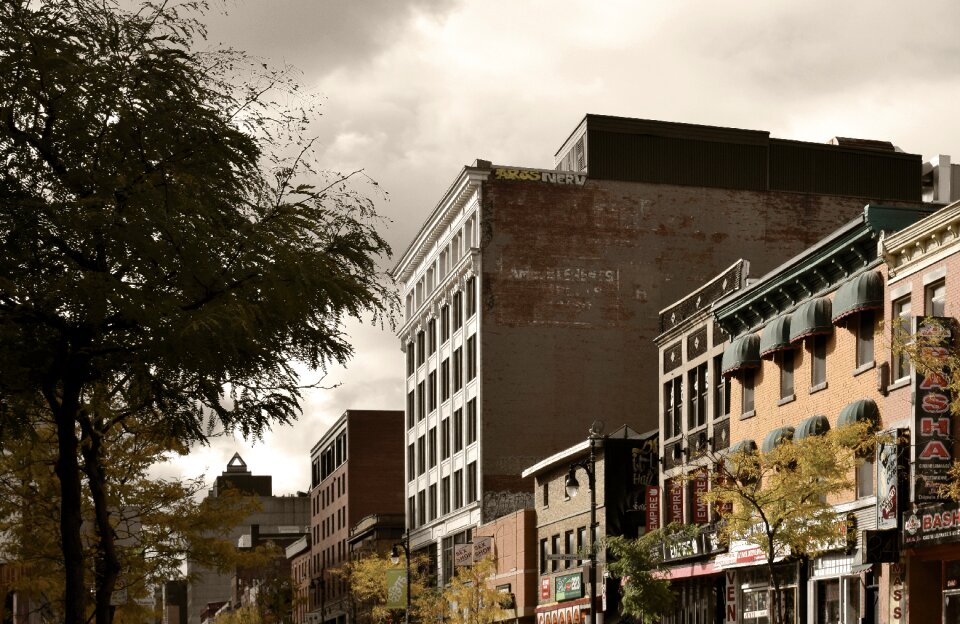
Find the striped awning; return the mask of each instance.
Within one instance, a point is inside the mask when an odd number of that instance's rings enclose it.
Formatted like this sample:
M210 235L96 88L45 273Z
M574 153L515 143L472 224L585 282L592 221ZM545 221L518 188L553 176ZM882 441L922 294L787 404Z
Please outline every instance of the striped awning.
M759 368L761 363L759 351L760 338L754 334L747 334L732 341L724 350L721 363L721 371L725 376L742 369L753 368Z
M775 353L779 351L786 350L792 348L790 342L790 315L782 315L771 320L764 329L761 335L759 350L761 358Z
M799 341L811 336L833 333L833 326L831 316L831 303L829 299L821 297L807 301L799 307L791 314L789 339L792 344Z
M848 316L865 310L876 309L882 309L884 301L883 296L884 286L883 279L880 273L876 271L870 271L860 274L841 285L837 291L832 303L832 321L836 323Z
M862 399L848 404L842 409L838 418L838 426L840 427L862 422L866 422L871 423L872 428L879 428L880 422L880 413L877 404L871 399Z
M802 421L796 429L794 435L794 440L800 440L810 436L815 436L824 434L830 430L830 426L829 421L825 415L815 415L807 418Z
M794 436L794 427L780 427L769 432L765 437L762 446L763 453L771 453L779 444L791 441Z

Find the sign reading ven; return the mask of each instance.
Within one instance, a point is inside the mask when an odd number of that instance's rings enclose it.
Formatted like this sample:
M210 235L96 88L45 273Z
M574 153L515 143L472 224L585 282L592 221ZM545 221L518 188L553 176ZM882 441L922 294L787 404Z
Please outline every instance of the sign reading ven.
M914 502L940 501L943 497L940 489L950 481L949 471L953 461L952 417L950 412L951 396L947 371L937 364L947 360L952 339L952 319L941 317L918 317L915 333L920 350L920 359L923 365L918 366L915 378L914 434L916 438L914 465Z

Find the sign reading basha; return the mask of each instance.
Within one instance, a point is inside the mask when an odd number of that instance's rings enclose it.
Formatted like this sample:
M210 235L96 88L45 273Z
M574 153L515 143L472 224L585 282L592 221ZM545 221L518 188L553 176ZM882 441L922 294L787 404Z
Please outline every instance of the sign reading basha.
M574 185L581 186L585 183L587 176L583 174L568 172L548 170L517 168L498 168L494 168L494 178L497 180L507 180L528 181L545 182L555 184Z
M947 370L924 370L918 366L914 384L915 400L915 419L914 434L916 438L914 465L914 502L933 502L943 499L942 489L950 480L950 469L953 464L953 450L952 415L950 411L952 397ZM921 347L923 360L927 362L947 361L952 340L952 319L941 317L919 317L917 321L916 336L925 341Z

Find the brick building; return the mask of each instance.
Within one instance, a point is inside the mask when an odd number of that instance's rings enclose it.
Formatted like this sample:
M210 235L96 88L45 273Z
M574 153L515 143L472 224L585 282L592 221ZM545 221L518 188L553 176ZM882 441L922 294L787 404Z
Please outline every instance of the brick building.
M576 442L595 418L625 420L638 431L656 428L656 410L637 407L657 405L655 336L659 334L658 312L741 257L750 257L754 270L763 273L860 213L868 201L919 203L922 159L884 144L816 144L776 139L763 132L587 115L559 150L554 171L496 166L480 160L460 171L392 270L405 302L405 319L398 332L406 359L406 506L413 547L434 556L443 579L453 569L444 555L481 523L532 505L532 497L519 477L522 469Z
M537 602L535 569L537 565L536 534L537 517L533 509L525 509L502 516L491 522L478 526L473 537L476 542L486 541L491 544L496 562L495 573L486 581L489 586L503 593L509 594L511 599L504 607L506 612L501 621L517 624L533 624Z
M887 427L909 432L911 478L900 486L899 498L908 500L914 508L890 507L905 513L890 522L891 530L899 533L904 549L899 564L880 585L884 624L916 624L922 622L954 622L960 620L960 546L954 522L934 522L933 518L953 518L958 508L957 503L947 499L925 482L950 478L945 472L956 457L956 415L937 409L926 412L922 396L931 392L919 386L923 379L903 354L889 351L885 354L890 363L886 396L883 403ZM892 344L891 330L898 327L916 332L915 319L928 316L947 318L954 329L954 350L956 346L956 319L960 313L960 236L960 203L954 203L897 233L883 238L879 245L884 262L880 270L886 274L887 290L884 304L886 324L885 344ZM951 398L948 389L931 388ZM955 191L960 190L960 184L954 184Z
M403 430L403 411L347 410L311 449L311 558L309 604L307 620L312 623L329 623L343 624L349 620L349 604L345 582L332 571L350 559L350 529L361 519L374 514L403 514L403 447L400 441Z

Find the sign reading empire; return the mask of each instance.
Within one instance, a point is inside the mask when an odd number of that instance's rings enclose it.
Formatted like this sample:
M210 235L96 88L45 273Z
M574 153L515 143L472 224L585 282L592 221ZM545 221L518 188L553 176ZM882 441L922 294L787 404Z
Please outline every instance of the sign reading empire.
M576 173L551 170L508 168L494 168L494 179L501 180L534 181L558 184L583 186L587 178L586 174L580 174Z

